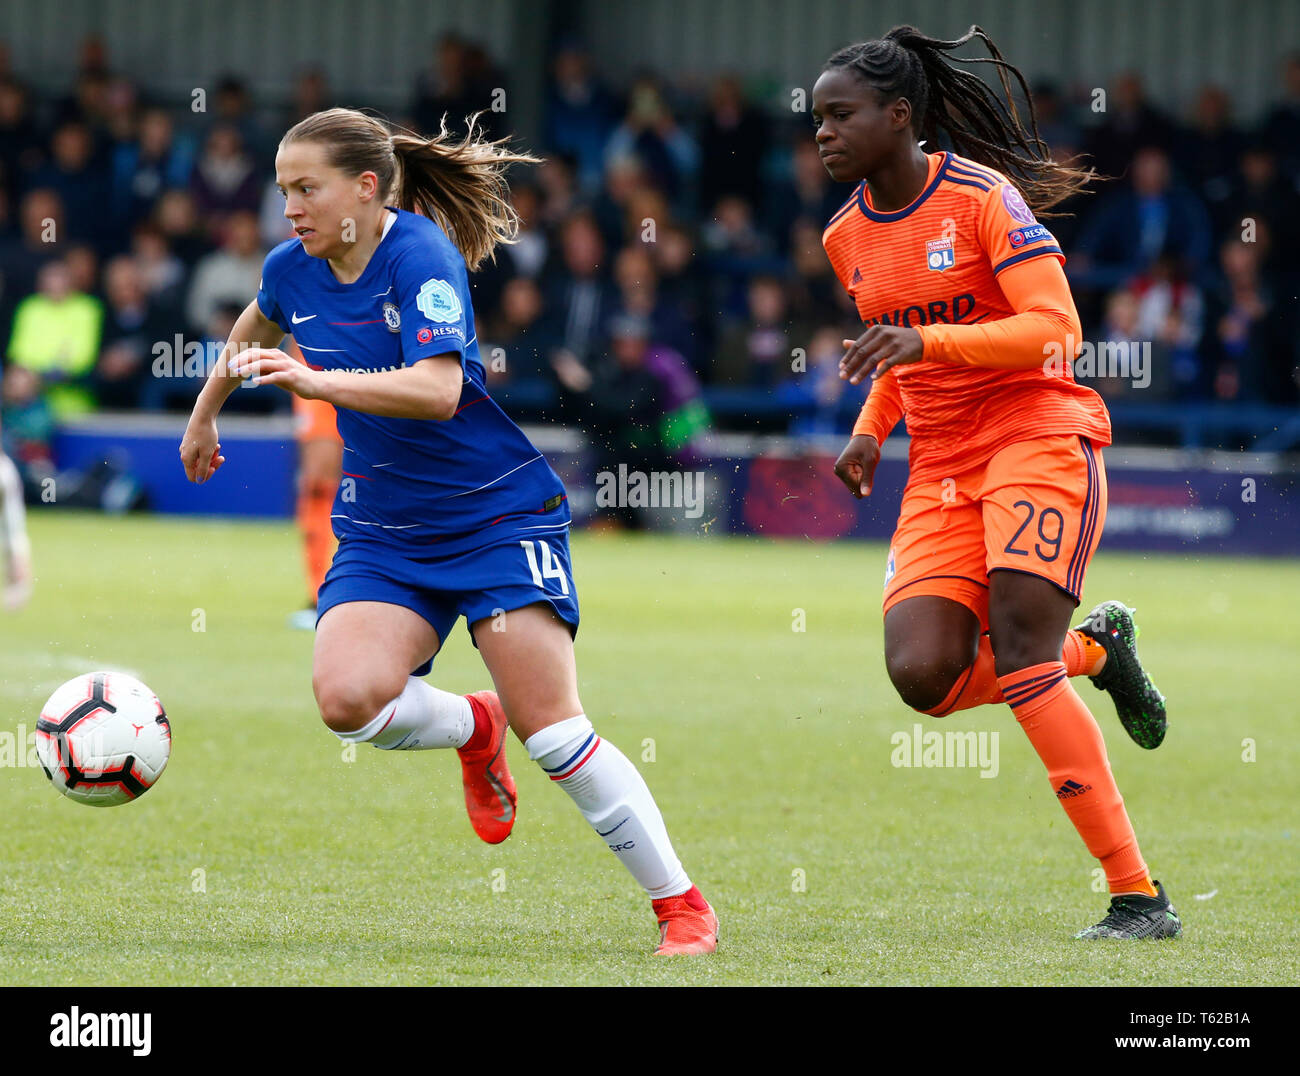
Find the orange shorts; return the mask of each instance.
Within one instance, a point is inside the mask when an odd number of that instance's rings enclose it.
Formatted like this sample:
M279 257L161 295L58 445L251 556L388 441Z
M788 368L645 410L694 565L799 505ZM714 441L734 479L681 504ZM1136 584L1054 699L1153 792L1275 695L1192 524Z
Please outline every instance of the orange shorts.
M295 423L295 439L300 442L315 440L329 440L341 444L342 440L337 430L336 413L333 405L325 401L316 399L308 400L293 394L293 407Z
M1101 453L1086 437L1059 435L1012 443L983 463L938 481L908 482L888 557L883 606L885 612L900 600L923 595L947 597L971 609L979 617L982 630L988 627L988 573L999 568L1045 577L1079 602L1087 567L1099 541L1106 514L1107 484Z

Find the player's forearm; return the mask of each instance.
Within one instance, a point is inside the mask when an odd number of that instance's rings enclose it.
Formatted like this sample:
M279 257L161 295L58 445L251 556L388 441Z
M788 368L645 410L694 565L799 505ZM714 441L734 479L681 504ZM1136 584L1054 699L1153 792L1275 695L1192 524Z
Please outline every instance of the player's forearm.
M277 326L263 318L255 299L236 320L228 340L195 403L194 414L205 418L215 418L228 398L242 384L242 377L229 374L228 362L241 352L252 347L275 347L286 335Z
M874 437L881 446L905 412L893 374L887 373L874 382L852 431L854 436L865 435Z
M1025 311L999 321L977 324L931 324L919 328L923 344L923 359L945 361L962 365L994 369L1019 370L1052 365L1059 367L1064 359L1072 359L1080 341L1081 325L1072 305L1069 311L1057 308Z
M459 400L462 380L458 377L453 382L431 376L429 371L417 365L389 371L361 374L338 370L323 373L320 378L320 399L342 408L393 418L445 420L454 416Z

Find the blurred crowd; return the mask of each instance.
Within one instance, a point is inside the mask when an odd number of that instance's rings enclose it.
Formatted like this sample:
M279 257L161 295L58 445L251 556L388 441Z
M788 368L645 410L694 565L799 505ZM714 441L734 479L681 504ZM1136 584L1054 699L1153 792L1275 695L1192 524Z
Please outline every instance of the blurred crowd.
M708 426L805 432L846 431L862 398L835 375L843 337L858 334L856 314L820 248L821 227L851 192L829 180L816 154L810 117L753 97L740 79L724 73L694 92L645 72L617 85L598 74L583 47L569 43L553 55L543 109L542 165L511 177L521 237L474 279L480 348L496 391L519 418L578 423L620 440L682 454ZM233 75L206 89L205 107L153 97L147 84L115 67L99 39L87 39L72 92L61 98L38 96L17 77L0 47L0 334L5 441L19 457L42 450L61 416L94 409L187 409L238 313L255 295L265 252L290 235L272 172L277 139L295 121L323 107L369 104L334 91L324 70L300 70L287 102L261 101ZM1274 104L1245 124L1226 89L1205 85L1177 116L1156 107L1136 73L1116 81L1101 112L1082 88L1044 85L1034 88L1041 132L1059 160L1084 154L1108 180L1060 208L1074 216L1045 221L1061 241L1088 340L1150 343L1150 378L1097 377L1092 382L1104 394L1154 401L1298 402L1297 249L1300 211L1300 54L1284 62ZM509 134L509 114L490 110L510 79L476 43L448 33L438 39L397 123L431 135L445 114L454 130L475 110L494 135ZM231 407L267 411L288 407L284 393L269 389L235 393Z

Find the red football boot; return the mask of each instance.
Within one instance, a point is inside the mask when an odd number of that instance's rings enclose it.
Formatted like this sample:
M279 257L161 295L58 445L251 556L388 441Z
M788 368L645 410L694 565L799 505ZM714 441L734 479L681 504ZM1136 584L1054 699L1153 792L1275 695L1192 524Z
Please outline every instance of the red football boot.
M653 955L697 955L711 953L716 950L719 934L718 917L696 887L693 887L682 894L651 901L661 932L661 940Z
M508 722L496 693L492 691L479 691L466 696L474 710L477 728L484 710L491 723L491 734L486 744L476 750L467 746L457 750L462 765L465 802L471 824L476 834L486 843L495 844L503 842L510 835L516 815L516 786L507 766L505 745ZM471 739L471 743L477 738L477 732Z

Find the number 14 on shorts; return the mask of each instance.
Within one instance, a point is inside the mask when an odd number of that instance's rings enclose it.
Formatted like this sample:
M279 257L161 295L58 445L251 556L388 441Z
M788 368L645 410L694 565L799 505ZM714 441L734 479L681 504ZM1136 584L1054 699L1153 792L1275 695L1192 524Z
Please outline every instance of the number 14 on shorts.
M557 579L561 594L569 596L569 588L560 559L554 555L547 542L540 540L520 540L526 556L533 581L539 588L546 590L546 579Z

